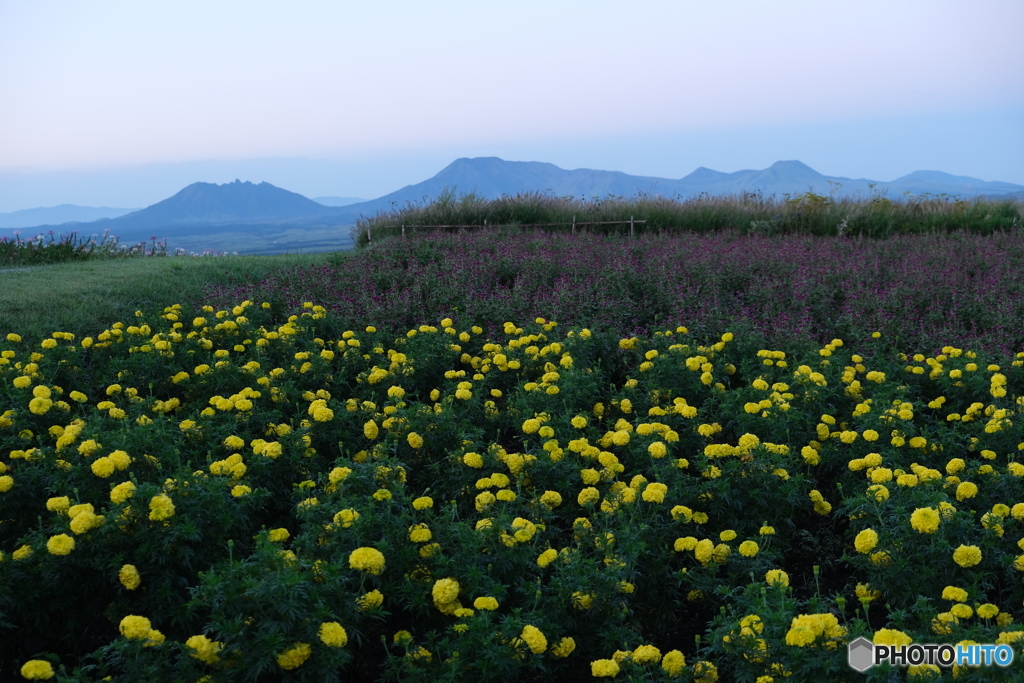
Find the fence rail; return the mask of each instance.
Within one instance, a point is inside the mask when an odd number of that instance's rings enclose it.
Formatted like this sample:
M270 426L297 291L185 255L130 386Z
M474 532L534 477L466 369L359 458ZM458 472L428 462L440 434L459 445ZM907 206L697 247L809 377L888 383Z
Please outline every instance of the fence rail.
M574 235L577 226L625 224L630 224L630 237L634 236L635 224L645 224L647 220L639 220L632 217L628 220L616 221L599 221L577 222L574 217L571 222L536 223L519 224L523 227L539 227L571 225L571 231ZM482 226L474 224L428 225L401 225L402 237L406 237L406 228L415 229L427 228L432 229L475 229L488 226L486 219ZM372 244L371 226L367 226L368 244ZM400 226L392 225L390 226L382 226L386 229L392 229Z

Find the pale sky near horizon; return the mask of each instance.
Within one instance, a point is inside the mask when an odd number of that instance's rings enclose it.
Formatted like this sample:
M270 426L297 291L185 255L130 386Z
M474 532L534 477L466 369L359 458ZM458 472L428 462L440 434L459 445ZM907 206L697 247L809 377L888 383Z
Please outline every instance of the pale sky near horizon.
M1024 4L1021 0L759 1L643 1L396 2L181 0L171 4L110 0L75 3L52 0L0 0L0 212L62 203L136 207L159 201L192 181L265 180L308 196L337 195L372 198L425 179L459 156L492 156L678 178L701 166L728 172L795 158L828 175L889 180L922 168L1024 185Z

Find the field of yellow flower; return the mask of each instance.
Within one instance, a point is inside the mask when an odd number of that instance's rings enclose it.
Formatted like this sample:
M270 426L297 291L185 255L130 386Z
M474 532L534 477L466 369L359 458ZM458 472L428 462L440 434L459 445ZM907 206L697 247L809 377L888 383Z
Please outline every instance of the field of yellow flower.
M761 347L726 329L697 340L683 326L628 339L544 320L505 322L499 336L448 318L395 335L371 326L337 333L329 312L310 302L302 315L274 320L270 305L246 301L229 308L172 306L82 338L57 331L43 340L0 339L0 677L76 681L478 680L793 681L892 681L888 665L857 675L846 663L846 642L862 635L878 643L1011 642L1019 655L1024 633L1024 353L1001 359L950 346L933 356L896 354L881 337L850 344L837 339L804 356ZM1020 680L1020 670L910 668L910 676L960 675L960 681Z

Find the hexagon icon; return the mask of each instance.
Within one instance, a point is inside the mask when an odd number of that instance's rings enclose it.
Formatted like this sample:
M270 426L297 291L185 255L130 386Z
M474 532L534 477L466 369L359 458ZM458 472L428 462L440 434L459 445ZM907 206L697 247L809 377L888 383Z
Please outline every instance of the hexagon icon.
M860 637L849 643L848 648L848 660L849 666L859 672L863 672L873 666L874 652L874 644L864 637Z

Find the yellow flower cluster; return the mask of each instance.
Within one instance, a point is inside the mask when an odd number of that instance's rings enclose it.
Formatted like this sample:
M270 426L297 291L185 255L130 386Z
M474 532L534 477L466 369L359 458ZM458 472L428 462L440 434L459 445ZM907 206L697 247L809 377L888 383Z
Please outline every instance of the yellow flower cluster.
M378 575L383 572L385 564L385 556L379 551L370 547L360 547L351 552L349 558L349 567L358 570L371 574Z
M787 644L801 647L816 643L816 641L820 636L827 648L834 649L840 644L839 640L847 631L840 625L835 615L831 613L819 614L800 615L794 618L785 638Z

